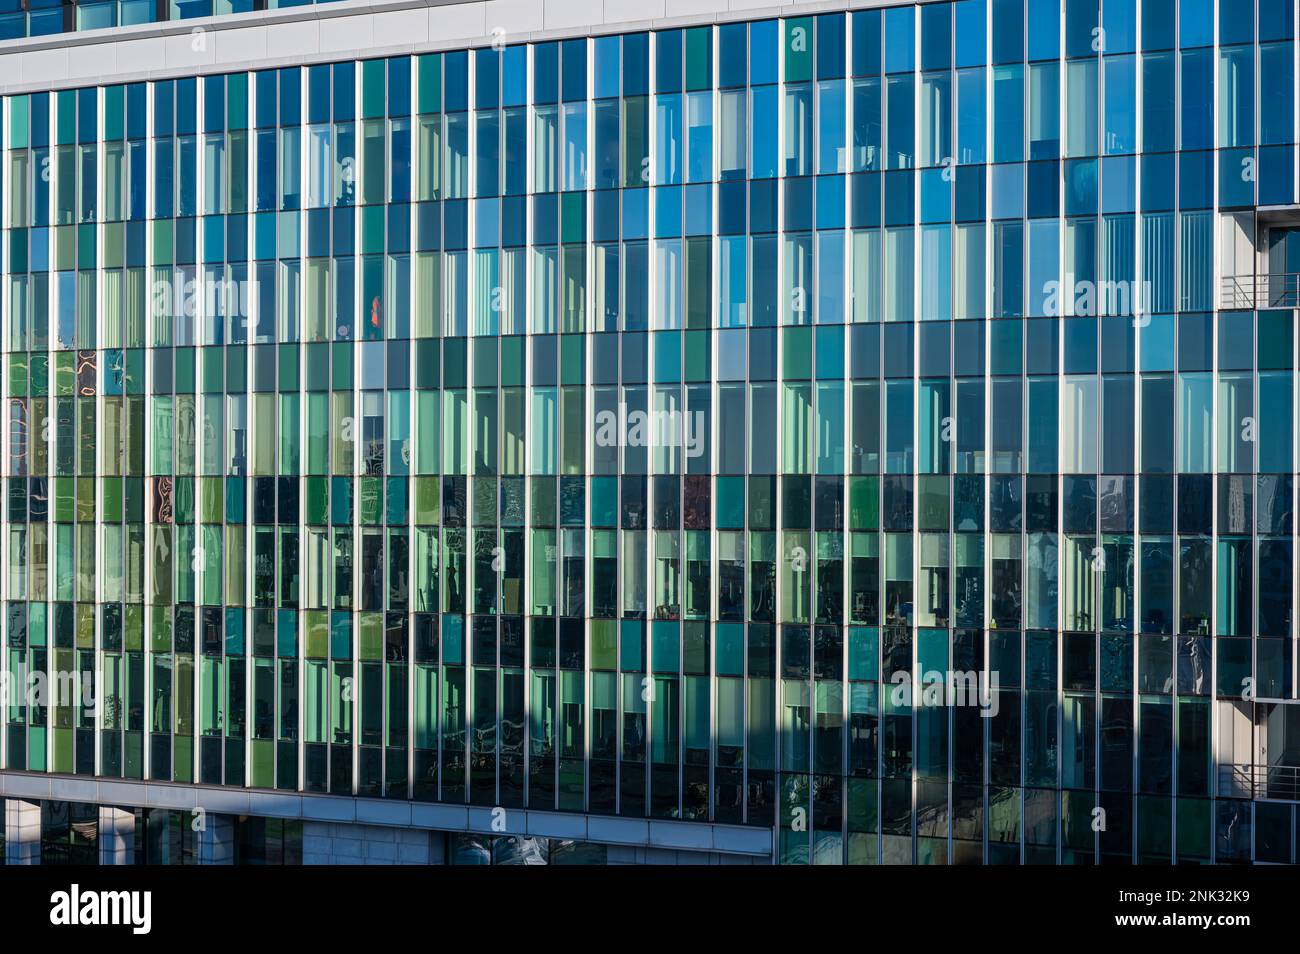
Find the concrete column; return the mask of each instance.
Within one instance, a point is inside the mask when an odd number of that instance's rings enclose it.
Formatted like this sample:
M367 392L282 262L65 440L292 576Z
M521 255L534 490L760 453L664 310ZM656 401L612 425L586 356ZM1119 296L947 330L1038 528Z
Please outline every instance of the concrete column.
M6 863L10 865L41 865L41 807L39 802L8 799L5 803L5 843Z
M135 817L133 812L124 809L108 806L99 806L99 831L100 865L134 865L135 837Z
M204 827L196 833L198 844L198 863L205 865L233 865L235 861L234 828L234 817L208 812L204 819Z
M327 865L332 863L332 824L314 821L304 821L303 826L303 865Z
M418 829L345 823L309 822L303 825L303 865L363 864L384 864L419 865L444 863L444 833Z

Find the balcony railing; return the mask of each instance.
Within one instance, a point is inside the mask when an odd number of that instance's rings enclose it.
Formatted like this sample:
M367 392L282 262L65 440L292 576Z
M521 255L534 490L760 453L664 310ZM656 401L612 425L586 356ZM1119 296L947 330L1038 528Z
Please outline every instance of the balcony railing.
M1267 273L1224 276L1221 285L1220 308L1227 310L1251 310L1275 308L1300 308L1300 273Z
M1219 792L1220 796L1230 796L1293 801L1300 801L1300 767L1294 766L1238 763L1220 766Z

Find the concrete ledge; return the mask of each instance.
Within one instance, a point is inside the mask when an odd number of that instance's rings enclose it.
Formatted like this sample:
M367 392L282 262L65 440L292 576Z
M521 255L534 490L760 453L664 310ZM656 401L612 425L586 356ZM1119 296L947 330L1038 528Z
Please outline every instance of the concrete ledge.
M135 795L136 789L132 784L109 781L98 781L97 786L97 795L101 804L130 805L132 799Z
M564 813L550 813L542 811L531 810L526 813L527 834L539 837L562 838L581 840L588 840L588 829L587 816Z
M50 793L50 799L78 802L94 801L98 795L98 787L94 780L89 778L76 778L56 777L51 780Z
M298 795L259 792L257 800L257 814L283 818L296 819L302 817L302 798ZM252 806L250 796L250 811Z
M196 807L208 812L243 815L251 813L251 797L248 791L232 790L208 789L196 801Z
M295 7L0 41L0 95L288 66L486 46L503 38L510 44L865 8L904 5L914 0L343 0Z
M114 40L182 36L189 37L197 31L205 33L221 32L247 27L262 27L284 22L327 19L373 13L377 10L399 10L449 4L481 3L483 0L338 0L330 3L310 3L302 6L279 8L239 13L66 32L37 37L17 38L0 42L0 54L16 51L27 51L90 45Z
M476 807L469 807L467 814L468 830L488 832L496 834L524 835L528 833L526 813L523 809L515 809Z
M713 850L714 840L707 826L699 826L693 822L661 821L652 828L651 835L652 843L657 847L704 851Z
M301 818L320 821L356 822L356 799L345 797L336 797L313 795L303 795L302 800Z
M409 802L395 801L377 801L369 799L358 799L356 803L355 816L358 823L407 827L411 825L411 808Z
M411 803L412 826L448 830L469 831L469 814L466 806L436 803Z
M715 852L769 859L772 853L772 829L661 819L647 819L525 809L505 809L503 831L490 807L311 794L116 779L108 780L18 772L0 772L0 796L21 800L66 800L129 808L160 808L185 811L201 808L208 813L275 817L316 823L377 826L400 831L414 829L488 834L510 834L569 839L658 850Z
M192 788L184 786L160 785L155 783L144 785L145 792L152 798L147 807L160 807L178 809L192 810L198 806L199 792L197 787Z
M773 829L745 826L713 826L713 850L730 854L772 855L773 850Z
M589 816L587 828L589 840L619 844L640 845L650 845L649 823L644 819L598 816Z
M6 773L3 780L0 784L0 794L22 798L35 798L48 799L52 798L53 777L27 774L13 775Z

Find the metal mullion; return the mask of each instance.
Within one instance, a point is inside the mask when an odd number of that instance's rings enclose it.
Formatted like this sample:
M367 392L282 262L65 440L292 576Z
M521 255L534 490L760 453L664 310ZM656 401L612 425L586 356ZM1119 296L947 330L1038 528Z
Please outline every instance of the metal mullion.
M408 595L406 654L406 797L413 800L415 793L415 755L416 721L415 688L417 675L415 648L416 631L414 583L417 577L416 538L417 481L423 476L417 473L415 443L419 425L417 394L418 388L416 369L417 348L416 316L422 305L418 293L419 250L417 217L412 216L408 224L409 269L408 291L411 313L408 323L410 337L407 342L409 392L406 399L408 411L408 482L406 526ZM410 75L412 196L419 197L420 164L424 161L420 148L419 83L424 61L421 56L412 56ZM386 739L384 764L387 772ZM433 711L438 712L436 700ZM387 682L385 678L385 692L387 696Z
M686 619L685 606L687 542L683 516L685 512L685 487L688 469L684 440L689 389L683 372L677 396L677 406L680 413L681 428L678 433L683 439L676 448L671 448L671 461L677 468L676 492L678 508L678 523L671 531L676 535L678 546L676 593L678 601L677 637L678 655L676 671L678 688L677 699L678 749L676 762L677 802L677 817L683 817L685 763L685 691L686 685L684 652ZM682 286L679 354L685 369L686 336L689 323L688 307L688 239L683 228L679 279ZM683 165L687 164L691 146L690 95L685 79L686 67L685 35L683 31L682 79ZM684 200L690 171L684 168L682 192ZM709 26L710 51L713 45L713 29ZM653 772L652 768L652 798L653 794ZM713 164L711 151L710 169Z
M95 271L96 313L102 313L104 298L104 272L105 224L100 213L106 210L105 125L105 89L99 86L95 91L96 115L96 181L93 186L96 192L96 219L93 224L96 246ZM93 686L97 691L103 687L103 612L105 584L103 573L97 571L94 586L94 628L92 657ZM96 452L94 474L89 478L92 482L92 498L97 504L93 529L96 568L104 567L102 488L104 467ZM103 707L96 705L93 718L93 759L96 775L103 774L102 763ZM95 389L95 406L96 450L101 449L100 440L104 437L105 397L100 374ZM97 327L95 338L96 370L103 371L104 353L102 337ZM113 452L105 440L101 448L107 453ZM125 669L119 669L119 676L124 679Z
M533 674L532 633L535 621L531 614L532 583L530 570L532 553L531 476L527 456L532 447L526 442L520 460L524 521L520 531L522 536L521 567L522 585L520 589L521 613L524 629L524 720L527 727L524 743L524 805L527 810L533 808L532 763L532 695L531 686ZM521 322L524 342L521 371L524 377L521 399L524 418L523 425L525 435L531 435L532 374L527 345L532 340L529 318L532 314L533 276L529 261L534 247L525 233L522 250L525 290ZM526 132L535 123L536 109L534 98L534 44L525 46L525 101L523 107L526 127L525 144L525 202L534 195L536 155L534 137Z
M784 467L784 442L779 438L775 447L774 478L775 493L773 502L775 550L774 555L773 619L772 626L774 669L773 678L775 711L773 757L774 791L776 795L773 823L773 858L780 863L782 838L781 797L785 769L781 741L783 733L783 620L782 577L785 570L784 561L783 507L780 493ZM779 190L785 179L783 140L787 115L785 100L787 49L782 26L778 29L779 41L776 82L777 122L777 164L775 185ZM784 311L790 302L779 304L776 322L775 348L777 355L777 377L774 382L775 434L784 439L783 389L785 385L784 366ZM778 303L783 290L786 261L784 250L785 223L784 203L779 203L777 209L776 242ZM810 859L811 836L808 851Z
M853 310L853 248L852 185L854 120L853 45L852 13L844 13L844 53L845 183L843 246L841 251L843 308L841 315L846 337L852 338ZM841 642L841 738L840 753L842 772L840 783L841 816L840 820L841 864L847 863L849 856L849 835L848 826L851 767L852 682L850 672L850 628L852 624L852 611L847 598L841 597L841 617L837 624ZM850 596L852 579L853 539L851 512L853 384L851 350L846 350L841 371L843 381L841 438L845 449L842 482L844 521L839 533L841 548L840 593Z
M56 158L58 96L50 96L46 118L48 122L48 162L50 189L47 198L47 215L50 222L47 251L49 267L46 273L48 277L48 293L51 313L57 314L59 295L55 217L54 213L57 203L59 172ZM47 448L47 500L55 501L56 439L57 426L54 388L47 388L46 406L47 420L42 422ZM53 579L47 578L45 601L47 636L46 678L57 678L51 609L57 595ZM58 564L56 521L50 518L47 539L47 575L56 577ZM53 707L46 707L45 762L47 769L54 765ZM47 334L46 347L47 370L53 366L56 353L53 337ZM32 221L35 221L35 191L33 187ZM56 509L51 506L48 517L56 517ZM29 138L29 156L32 149Z
M147 511L142 516L142 595L141 616L143 629L142 644L142 687L146 699L153 700L153 659L152 626L156 609L151 601L153 585L152 534ZM145 126L144 153L146 190L144 216L145 263L142 270L147 282L146 288L151 287L154 265L153 219L149 214L155 211L151 194L154 190L156 170L155 153L155 87L153 83L145 83ZM155 400L152 357L157 353L152 325L155 320L152 307L146 306L143 313L144 375L142 399L145 403L144 426L144 460L142 486L149 487L154 450L153 415L149 413L151 402ZM142 754L142 777L147 780L152 777L151 753L153 731L151 711L144 714ZM177 413L173 380L172 414Z
M191 778L196 782L201 780L203 735L201 726L203 649L201 639L201 604L198 599L199 579L193 563L195 553L188 554L194 576L193 630L193 710L192 727ZM203 230L198 227L206 178L203 143L206 102L201 83L195 82L195 164L196 172L195 195L195 288L201 287L205 246ZM218 452L221 481L224 486L226 473L224 447L225 431L230 427L224 380L220 397L223 425L221 433L215 436ZM194 303L194 331L196 346L196 362L201 366L199 359L203 352L203 326L208 317L203 294ZM202 450L206 442L201 440L203 428L196 428L196 473L202 470ZM205 374L198 386L200 392L196 396L196 406L201 402L203 390L207 383ZM195 520L194 543L195 548L201 529L201 520ZM180 213L180 205L178 201L172 211ZM178 538L180 528L173 522ZM173 139L175 143L180 138L178 133ZM176 483L173 479L173 495ZM222 762L224 770L224 751Z
M253 786L253 744L254 726L247 714L253 711L256 660L254 654L255 611L250 598L252 588L246 585L244 596L244 661L245 723L243 737L244 759L244 786ZM241 310L246 301L252 310L260 308L259 296L253 292L258 288L257 280L253 218L251 214L246 216L246 238L249 251L245 264L245 287L251 290L246 294L238 294L237 312ZM276 464L275 469L278 483L281 431L278 358L281 345L277 319L276 338L276 390L272 392L273 420L276 438L273 454ZM250 120L247 125L249 147L246 154L246 168L238 171L244 177L248 207L255 203L255 187L253 169L255 165L255 137ZM278 639L278 604L272 612L273 653L272 657L275 709L279 713L278 697L280 686L278 675L278 660L275 655ZM225 611L225 560L228 555L229 544L226 538L226 526L224 520L220 532L220 543L222 550L222 564L217 571L222 575L223 590L222 594L223 616ZM272 787L277 783L278 726L272 725ZM245 83L244 93L246 114L255 119L255 100L250 94L251 84ZM250 314L237 313L233 319L244 323L246 341L252 340ZM300 503L296 530L301 563L303 533L302 529L303 515ZM307 152L304 148L299 151L302 163L302 181L307 182ZM225 215L231 214L231 189L226 189ZM277 522L275 541L277 559L280 553L280 528ZM222 125L228 145L231 131L228 122ZM252 364L251 345L247 344L246 366ZM306 236L305 211L300 224L300 235ZM237 170L230 168L230 182L233 187ZM245 560L251 575L253 561ZM233 151L227 147L226 154L228 158L233 157ZM231 271L228 262L223 272L223 276ZM250 426L257 416L250 411ZM300 404L299 422L304 417ZM231 85L227 82L227 103ZM306 87L304 83L304 101L306 97ZM300 440L299 448L306 446ZM299 488L303 484L299 476ZM248 544L245 540L246 554ZM300 264L300 282L302 273Z
M307 547L306 516L307 457L310 431L305 371L307 364L306 328L300 320L295 351L299 369L296 396L298 400L297 440L299 468L295 476L299 489L299 502L296 529L301 563L312 559ZM303 715L305 697L306 615L308 611L305 589L300 579L298 608L294 615L295 647L297 674L297 729L294 744L298 764L295 790L305 791L305 730ZM256 92L249 84L249 149L248 192L250 209L256 205ZM281 694L278 610L273 616L273 636L272 669L278 713L283 713ZM307 203L303 202L298 226L304 243L299 250L299 283L305 292L307 279L306 237L308 233ZM272 775L275 787L281 788L279 765L280 736L281 728L277 721L272 727ZM249 215L249 247L254 252L249 265L250 279L256 289L256 270L257 266L253 215ZM301 149L303 183L309 182L308 146L311 138L309 132ZM320 569L325 606L329 606L328 583L332 568L322 565ZM302 87L302 116L305 122L308 116L309 83L303 82ZM325 532L325 556L332 557L332 549L328 526ZM331 154L336 145L332 117L327 120L330 133ZM277 412L280 392L278 351L285 343L277 342ZM333 194L331 174L326 201L332 204ZM251 785L251 734L250 730L249 781ZM327 423L329 418L329 400L327 391L326 404ZM251 687L253 665L248 666ZM305 296L300 294L300 301L305 307ZM249 295L250 301L261 296ZM330 93L333 93L331 76ZM328 620L328 607L325 611ZM252 699L251 689L248 698Z
M914 186L919 179L919 143L914 141L911 174L913 183L911 231L912 237L912 310L913 344L911 357L910 398L912 408L911 459L910 488L913 505L909 537L912 545L910 566L913 613L910 626L911 658L911 694L910 733L913 755L909 781L911 804L909 862L916 863L920 853L920 840L918 810L921 786L920 775L916 762L921 737L920 712L924 700L919 690L921 686L919 635L919 615L916 611L919 596L922 535L916 513L920 490L920 348L917 333L921 325L923 284L921 279L924 232L921 222L919 189ZM913 91L913 117L920 117L922 104L921 41L920 18L914 7L909 11L913 24L913 64L911 72Z
M351 771L350 790L353 795L358 793L360 716L356 688L360 672L359 641L359 607L362 575L361 482L363 476L361 447L364 440L364 408L362 402L361 354L363 339L359 332L362 316L364 261L362 254L362 226L363 196L358 193L353 225L353 313L351 349L352 368L351 491L352 500L350 526L351 531L350 604L348 608L351 656L350 737L348 747ZM363 69L354 70L354 103L357 131L357 168L363 191L367 171L364 144ZM334 664L333 651L333 609L327 617L329 646L327 654L326 686L332 688ZM327 766L326 789L332 788L334 749L336 743L329 739L327 730ZM387 158L387 115L380 120L384 125L384 153ZM329 698L329 723L334 722L333 699Z
M307 640L309 632L306 617L309 610L301 606L295 620L295 660L297 687L296 713L297 727L294 745L297 766L294 791L307 792L306 767L306 746ZM308 396L304 371L307 367L307 343L301 327L298 347L300 408L299 415L300 464L303 471L307 469L306 459L310 430ZM328 511L326 517L328 522L323 531L324 551L321 586L324 608L318 611L325 619L328 645L332 604L332 586L334 581L333 558L333 526ZM256 109L250 108L250 209L256 206L255 180L261 174L258 164L254 158L257 138ZM326 268L326 308L333 295L333 270L332 241L327 249ZM327 433L327 456L324 479L328 499L333 473L332 435ZM327 383L325 395L326 429L332 428L332 395ZM279 768L280 725L275 725L273 732L275 743L276 783L279 788ZM279 674L280 659L278 641L278 619L276 631L275 675L278 699L280 681ZM299 525L300 541L305 541L305 507L299 502ZM332 101L329 125L332 149L336 147L335 124L332 117L333 107ZM331 180L328 201L332 216L334 206L333 184ZM332 346L328 340L331 336L327 327L324 348L327 354ZM253 75L254 84L261 83L261 73ZM328 743L326 743L327 783L328 787ZM301 223L306 236L306 215ZM306 482L304 475L299 478L301 488ZM326 686L328 686L328 662L327 658ZM334 92L331 76L331 101ZM255 90L251 106L256 104ZM328 708L328 696L324 702ZM278 126L275 133L278 138Z
M12 141L12 124L9 117L13 106L5 110L6 100L0 100L0 132L5 133L0 144L7 148L0 149L0 198L10 196L14 184L10 176L10 151L7 147ZM11 286L14 275L9 270L12 237L9 222L13 212L5 207L5 216L0 223L0 274L10 281L2 283L6 294ZM10 596L9 575L14 568L9 552L9 540L14 528L10 522L6 507L0 514L6 531L4 545L0 547L0 569L3 573L3 588L6 596ZM5 474L12 473L13 436L9 427L0 428L0 448L3 452ZM5 350L8 354L12 340L12 329L15 318L11 308L0 307L0 324L3 328ZM9 731L0 732L0 764L9 767L12 756L9 743ZM27 437L34 445L36 438L33 434L33 407L30 384L29 395L25 403L27 423ZM24 640L24 673L32 670L32 651L28 635ZM23 596L29 619L32 591L30 571ZM32 469L30 455L26 455L26 476L22 478L25 490L30 490ZM24 740L28 736L31 717L30 707L23 707ZM30 356L33 352L30 326L25 341L26 354ZM31 539L31 524L29 513L26 528L28 547ZM9 671L7 652L1 663L5 672ZM47 510L46 536L48 553L49 527ZM27 284L28 298L31 293L30 277ZM31 307L25 298L23 305L25 309ZM7 724L9 716L7 710L3 715ZM6 400L7 412L13 403ZM30 136L27 149L30 158ZM24 765L26 753L24 749Z
M642 661L641 696L644 703L645 742L642 787L645 817L651 817L654 732L653 716L654 688L652 650L653 610L655 561L654 498L654 456L652 447L645 447L645 566L642 573L646 593L642 632ZM647 89L647 118L649 167L646 253L647 272L653 276L658 242L656 235L658 190L665 185L657 181L662 172L657 166L658 126L655 113L660 94L657 71L652 65L649 69ZM648 326L651 332L655 331L659 288L654 280L647 281ZM650 31L648 64L657 64L658 33ZM645 390L647 412L653 412L656 383L647 379ZM620 717L619 783L618 810L622 815L622 722ZM620 632L619 645L619 684L620 716L624 705Z
M1057 231L1057 278L1065 293L1061 305L1050 319L1057 323L1058 352L1057 356L1058 416L1062 407L1067 385L1064 332L1067 318L1073 315L1076 284L1072 266L1067 273L1066 264L1067 217L1062 203L1056 211ZM1058 114L1064 119L1068 114L1068 58L1066 54L1065 19L1062 15L1059 30L1056 61L1058 78ZM1067 544L1064 519L1065 479L1061 447L1058 451L1055 480L1056 502L1054 529L1059 553ZM1093 714L1089 744L1094 752L1099 751L1101 702L1098 687L1092 689ZM1064 620L1066 605L1064 590L1058 586L1056 612L1058 657L1064 654ZM1059 149L1061 160L1058 164L1058 194L1065 196L1066 182L1064 171L1066 145L1062 136ZM1101 384L1099 376L1094 371L1094 379L1097 389L1094 399L1093 415L1100 422ZM1091 653L1097 658L1100 642L1094 620L1091 634ZM1094 777L1091 794L1094 808L1099 804L1099 781ZM1094 830L1092 849L1094 862L1099 850L1099 836ZM1060 836L1059 856L1064 857L1064 832ZM1099 122L1102 103L1098 92L1098 112L1093 121ZM1091 582L1096 592L1095 572L1090 564ZM1060 797L1064 817L1064 793ZM1094 532L1099 518L1094 514ZM1094 235L1094 255L1097 240Z
M1130 605L1136 610L1138 538L1142 500L1141 494L1143 417L1143 368L1142 361L1144 329L1150 326L1150 302L1145 290L1147 286L1145 279L1144 230L1142 218L1142 176L1137 175L1134 184L1134 243L1136 287L1131 291L1132 314L1126 317L1134 324L1134 429L1132 494L1134 522L1132 529L1134 592ZM1144 99L1140 52L1134 52L1134 83L1136 115L1142 116ZM1134 611L1130 630L1135 647L1134 672L1138 674L1142 637L1139 615ZM1170 695L1171 773L1177 757L1177 746L1171 742L1176 730L1177 713L1174 696ZM1140 156L1144 145L1143 124L1137 120L1134 130L1135 156ZM1136 17L1134 51L1142 51L1142 30L1141 17ZM1176 839L1174 824L1175 806L1171 804L1170 821L1170 858ZM1172 641L1174 674L1177 670L1177 641L1175 637ZM1134 858L1138 857L1138 825L1134 824ZM1133 791L1139 792L1140 764ZM1135 762L1139 759L1140 747L1135 744ZM1140 726L1140 719L1134 725Z
M4 197L12 195L9 175L10 151L7 147L12 139L11 123L4 99L0 99L0 206ZM0 222L0 294L12 302L13 275L9 270L11 237L9 225L11 212L5 207ZM9 575L13 569L9 554L9 542L16 528L10 521L7 507L0 511L0 525L3 529L3 541L0 545L0 592L11 598ZM0 427L0 458L3 462L3 472L8 481L21 480L25 493L29 498L31 465L30 458L26 463L27 474L21 477L13 474L10 427ZM3 352L6 359L16 353L12 349L14 317L11 306L6 308L0 300L0 332L3 336ZM2 715L6 729L0 732L0 765L9 766L9 706L5 704ZM11 654L3 651L0 655L0 671L10 673ZM29 571L22 602L25 610L30 606L31 584ZM22 651L25 671L29 671L30 659L27 637L25 633ZM29 395L25 403L28 436L30 436L32 416L29 384ZM5 417L11 419L13 402L6 394ZM26 539L30 547L31 525L29 512L25 527ZM30 355L31 340L29 334L24 345ZM29 715L24 708L24 735ZM12 636L7 621L4 636Z
M981 640L982 644L981 671L990 675L985 678L991 682L990 646L991 642L993 558L995 540L991 527L990 478L986 455L982 469L982 534L985 541L982 563L985 584L982 588ZM985 37L984 96L985 110L983 183L986 196L992 192L992 146L995 65L992 56L992 13L990 5L985 7ZM994 233L991 204L984 203L984 276L983 331L986 341L991 327L994 297L992 278L994 262L993 243ZM984 818L988 819L991 806L989 755L991 747L987 720L982 720L980 734L981 804ZM984 405L984 447L988 446L990 427L988 411L988 383L990 359L985 348L982 386ZM990 833L985 823L981 841L982 860L985 864L989 863L991 842Z
M583 641L582 680L584 691L582 800L584 812L589 809L590 762L590 723L594 707L586 690L591 670L591 630L593 625L591 596L594 582L594 560L591 556L593 535L589 508L581 532L588 563L584 563L584 612L582 621ZM593 347L584 347L584 423L588 413L595 415L594 382L595 359ZM589 427L584 443L583 485L588 495L594 469L594 427ZM594 275L594 201L587 201L585 205L587 246L586 253L590 273ZM563 732L563 677L559 668L557 654L556 691L557 732ZM594 345L596 303L589 300L585 344ZM595 103L595 72L594 55L588 55L588 99ZM562 763L562 743L556 745L557 754L555 783L557 804L561 793ZM593 119L588 125L588 155L595 156L595 127L593 106ZM619 124L620 148L620 186L622 159L622 95L616 101ZM526 669L525 694L531 690L531 665ZM526 694L525 722L530 725L531 713L529 698ZM525 739L525 760L530 756L531 737ZM595 190L594 174L589 183L591 191ZM526 652L531 653L530 640L526 638ZM621 95L621 54L619 82ZM618 238L621 251L621 227ZM532 86L530 74L529 91Z

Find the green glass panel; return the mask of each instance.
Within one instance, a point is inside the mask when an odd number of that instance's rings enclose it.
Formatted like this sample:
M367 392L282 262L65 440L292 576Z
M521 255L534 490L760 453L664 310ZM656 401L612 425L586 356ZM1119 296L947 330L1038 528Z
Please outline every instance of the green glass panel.
M849 526L851 530L877 530L879 523L879 478L874 476L862 476L849 478Z
M685 31L686 63L686 89L691 90L700 90L709 89L712 85L712 27L697 27Z
M706 382L711 380L711 333L706 331L686 331L685 336L685 381L690 382Z
M422 114L435 113L441 111L442 75L442 58L440 54L429 54L418 57L417 80L418 84L417 95L417 111Z
M385 116L386 86L386 60L366 60L362 64L362 118L373 118Z
M786 380L806 380L812 377L812 326L783 328L783 348L782 375Z
M812 77L813 53L813 19L809 17L787 19L783 21L785 49L785 81L789 83L809 81Z
M591 624L591 639L592 669L612 670L616 667L617 655L617 621L608 619L592 619Z

